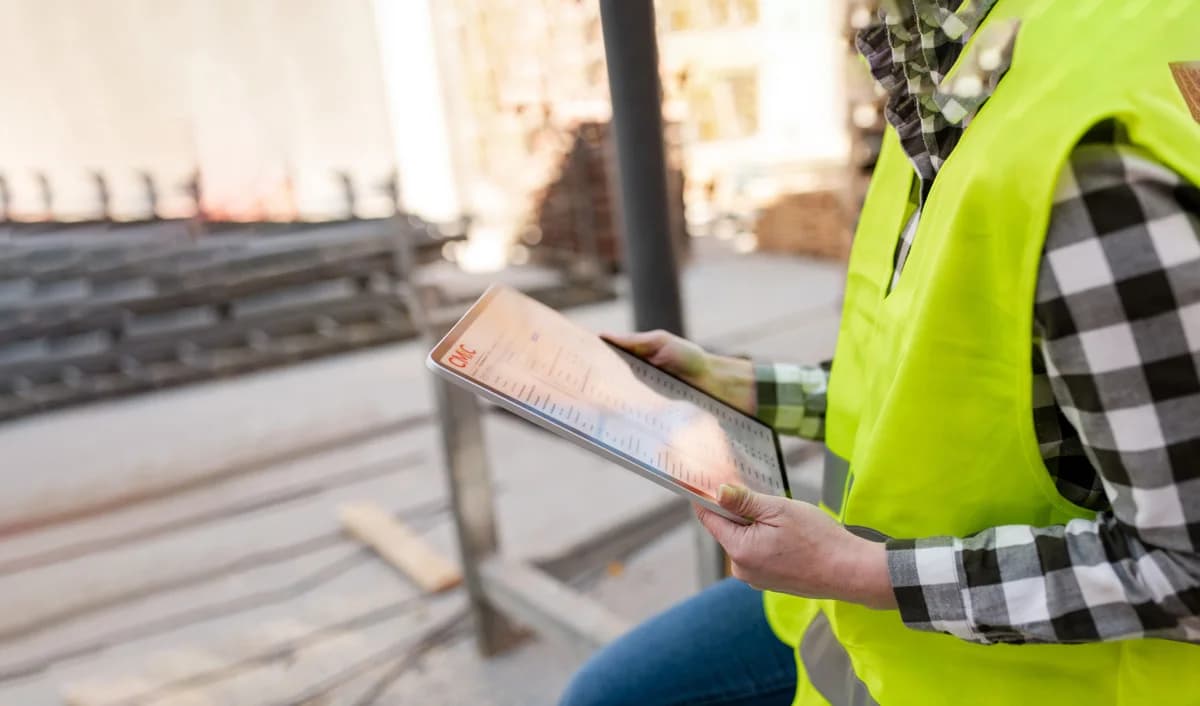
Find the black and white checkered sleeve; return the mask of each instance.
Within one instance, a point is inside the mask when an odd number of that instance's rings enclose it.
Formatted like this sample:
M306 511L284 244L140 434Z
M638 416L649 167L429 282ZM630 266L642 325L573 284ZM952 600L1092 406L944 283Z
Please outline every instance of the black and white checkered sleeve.
M802 365L783 363L759 363L754 366L757 403L757 417L780 433L819 441L824 439L826 407L826 397L831 363L827 362L820 365Z
M950 633L977 642L1084 642L1152 637L1200 643L1200 191L1145 153L1121 144L1078 146L1060 180L1041 268L1035 312L1056 404L1079 433L1088 457L1098 471L1111 507L1091 519L1050 527L1000 526L966 538L943 537L890 542L889 566L902 617L910 627Z

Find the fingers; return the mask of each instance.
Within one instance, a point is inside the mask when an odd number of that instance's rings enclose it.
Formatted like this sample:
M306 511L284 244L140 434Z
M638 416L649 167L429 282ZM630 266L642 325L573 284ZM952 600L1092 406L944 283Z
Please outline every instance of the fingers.
M696 504L694 508L697 518L702 525L720 544L728 549L728 544L733 537L733 533L742 527L712 511Z
M655 366L667 369L672 372L679 367L680 362L674 354L667 347L663 346L651 350L639 351L638 354L644 357L646 361Z
M775 505L777 498L752 491L739 485L722 484L718 489L717 502L725 509L739 516L754 520L761 520L772 516L776 509Z
M608 332L601 333L600 337L636 355L644 356L653 354L665 345L669 339L670 334L661 330L653 330L655 331L626 333L619 334Z

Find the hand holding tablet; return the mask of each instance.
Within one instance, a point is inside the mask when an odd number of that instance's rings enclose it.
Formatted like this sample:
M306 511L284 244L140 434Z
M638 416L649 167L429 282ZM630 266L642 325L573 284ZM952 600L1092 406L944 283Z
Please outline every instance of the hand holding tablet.
M607 342L548 307L508 287L494 286L485 293L430 353L426 364L437 374L565 438L733 520L742 522L714 502L721 483L739 484L761 493L790 496L776 434L765 424Z

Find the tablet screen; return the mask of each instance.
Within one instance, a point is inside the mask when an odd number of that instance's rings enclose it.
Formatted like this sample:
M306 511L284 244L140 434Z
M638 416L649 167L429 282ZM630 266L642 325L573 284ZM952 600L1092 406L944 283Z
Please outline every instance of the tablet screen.
M446 370L500 396L507 406L541 423L567 432L690 492L712 498L721 483L737 483L760 492L787 496L787 484L776 435L768 426L601 339L550 308L514 290L500 286L490 288L434 350L430 359Z

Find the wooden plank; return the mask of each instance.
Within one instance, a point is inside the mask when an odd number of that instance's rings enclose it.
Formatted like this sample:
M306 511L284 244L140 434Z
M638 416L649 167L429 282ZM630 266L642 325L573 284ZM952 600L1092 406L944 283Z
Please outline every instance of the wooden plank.
M512 618L546 636L571 645L586 653L605 645L629 630L632 625L600 604L526 563L494 556L480 565L484 591L490 603Z
M433 593L441 592L458 586L462 581L462 574L456 566L439 554L418 535L395 519L390 513L373 503L364 502L339 506L338 514L344 529L364 543L370 546L391 564L403 572L425 591Z
M298 494L257 510L205 519L203 523L172 528L114 546L100 547L85 556L0 578L0 595L6 595L11 606L0 618L0 675L17 664L43 660L76 646L105 644L109 635L151 624L165 624L184 612L224 601L237 602L249 594L266 594L291 582L297 575L316 574L345 557L355 555L355 546L344 538L328 508L362 497L405 497L407 504L398 510L420 517L423 527L437 524L429 509L440 507L442 488L401 467L385 461L379 472L337 480L346 484ZM373 563L368 556L361 556L360 563ZM75 590L63 591L62 586L75 586Z

